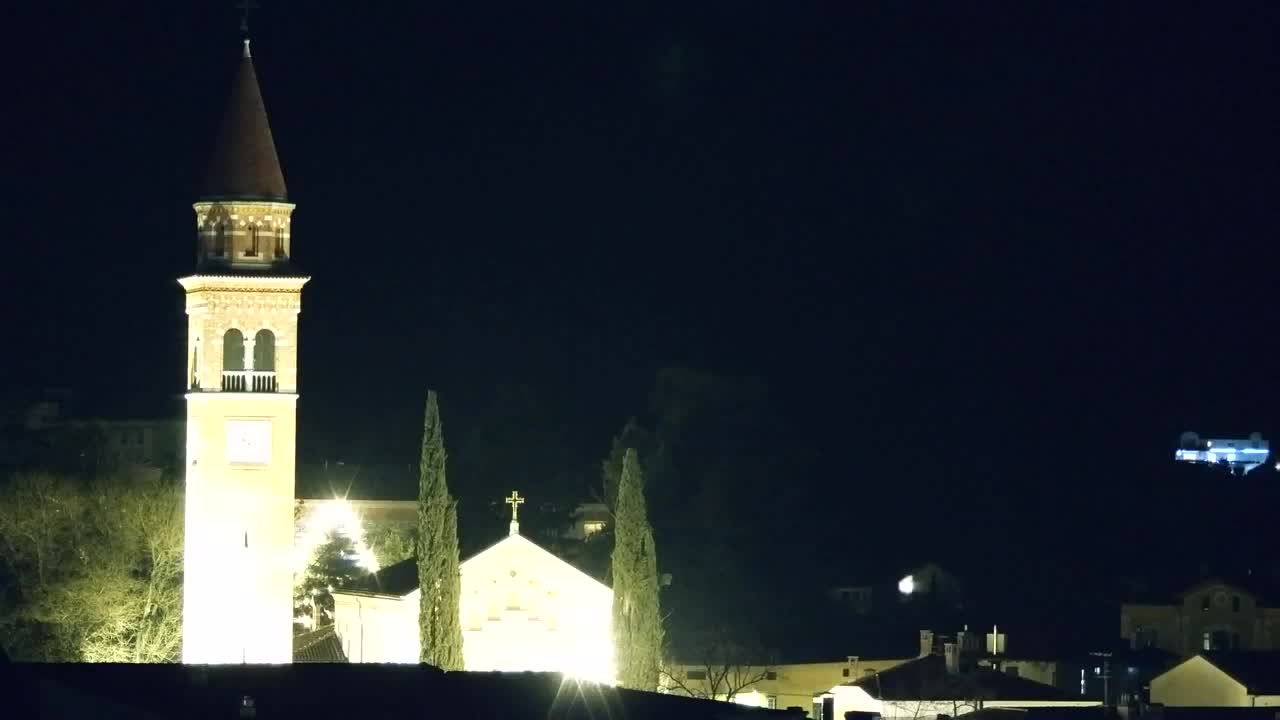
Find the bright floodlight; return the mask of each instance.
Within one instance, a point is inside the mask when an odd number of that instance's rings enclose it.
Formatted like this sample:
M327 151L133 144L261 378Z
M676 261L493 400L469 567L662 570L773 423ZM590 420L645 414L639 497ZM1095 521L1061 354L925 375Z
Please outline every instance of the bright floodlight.
M904 595L909 595L913 593L915 588L915 583L912 575L908 575L901 579L898 584L899 591Z

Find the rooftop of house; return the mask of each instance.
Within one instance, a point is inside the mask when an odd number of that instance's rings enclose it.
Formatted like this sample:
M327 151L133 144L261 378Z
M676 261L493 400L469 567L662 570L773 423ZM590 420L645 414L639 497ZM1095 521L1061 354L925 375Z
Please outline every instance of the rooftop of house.
M14 664L5 666L6 687L19 689L6 696L6 710L15 711L14 717L54 716L176 718L330 718L396 718L426 714L435 717L500 717L505 719L672 718L719 720L765 720L798 716L788 713L670 695L611 688L568 680L551 673L447 673L426 665L304 664L277 666L193 666L177 665Z
M1096 707L1041 707L1019 708L986 708L958 716L956 720L1109 720L1120 717L1113 709L1098 706Z
M293 639L293 659L295 663L344 663L348 661L333 625L328 625L309 632L297 635Z
M949 672L944 657L937 655L928 655L904 663L885 671L847 684L862 689L874 698L893 701L946 700L965 698L989 700L1055 701L1079 700L1078 696L1072 696L1056 687L986 668Z
M1277 716L1277 708L1273 707L1171 707L1151 706L1145 709L1142 716L1143 720L1274 720Z
M1203 658L1246 687L1251 695L1280 695L1280 651L1256 651L1235 651L1202 653Z

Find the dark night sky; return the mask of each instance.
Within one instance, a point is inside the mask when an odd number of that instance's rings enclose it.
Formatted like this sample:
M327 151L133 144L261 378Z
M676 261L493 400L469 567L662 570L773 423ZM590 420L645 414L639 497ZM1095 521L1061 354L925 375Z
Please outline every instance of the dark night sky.
M303 295L301 455L413 460L425 387L441 390L447 431L493 420L496 388L527 388L517 421L554 429L565 466L592 468L626 416L642 411L656 368L678 364L763 377L784 403L776 421L818 454L818 465L787 481L813 489L815 526L865 529L912 550L1072 559L1076 550L1126 542L1114 524L1164 490L1176 434L1187 428L1222 435L1277 431L1275 354L1278 113L1276 3L663 3L263 4L253 19L254 57L295 211L295 258L314 278ZM10 255L0 287L7 318L11 383L55 383L149 399L182 389L182 296L174 279L192 269L193 203L240 49L231 2L27 6L10 17L5 193ZM956 544L949 522L989 511L1007 519Z

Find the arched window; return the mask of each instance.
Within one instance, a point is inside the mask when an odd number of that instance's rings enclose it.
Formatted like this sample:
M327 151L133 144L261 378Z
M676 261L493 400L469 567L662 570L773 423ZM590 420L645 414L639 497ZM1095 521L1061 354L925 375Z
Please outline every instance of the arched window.
M225 332L223 342L223 367L222 389L226 391L244 391L245 378L242 372L245 368L244 355L244 337L240 330L232 328Z
M256 257L259 253L259 231L257 225L252 225L248 227L247 231L249 235L249 244L246 252L246 256L251 257Z
M256 332L254 347L254 360L253 367L255 371L274 371L274 349L275 341L274 334L269 330L263 329Z
M224 223L218 222L215 226L215 233L213 254L219 257L224 256L226 252L226 232Z
M245 369L244 362L244 337L240 330L234 328L227 331L224 336L223 347L223 371L241 371Z
M274 361L275 340L274 335L270 330L262 329L255 334L253 352L253 368L255 372L252 379L252 385L250 389L254 392L275 392L277 388L276 379L274 373L275 368Z

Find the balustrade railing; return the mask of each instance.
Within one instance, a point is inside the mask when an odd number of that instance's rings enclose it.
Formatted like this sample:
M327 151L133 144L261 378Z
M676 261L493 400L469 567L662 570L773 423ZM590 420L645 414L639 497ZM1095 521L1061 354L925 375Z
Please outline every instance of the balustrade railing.
M256 370L223 370L222 375L221 390L227 392L277 392L276 372L272 371Z

